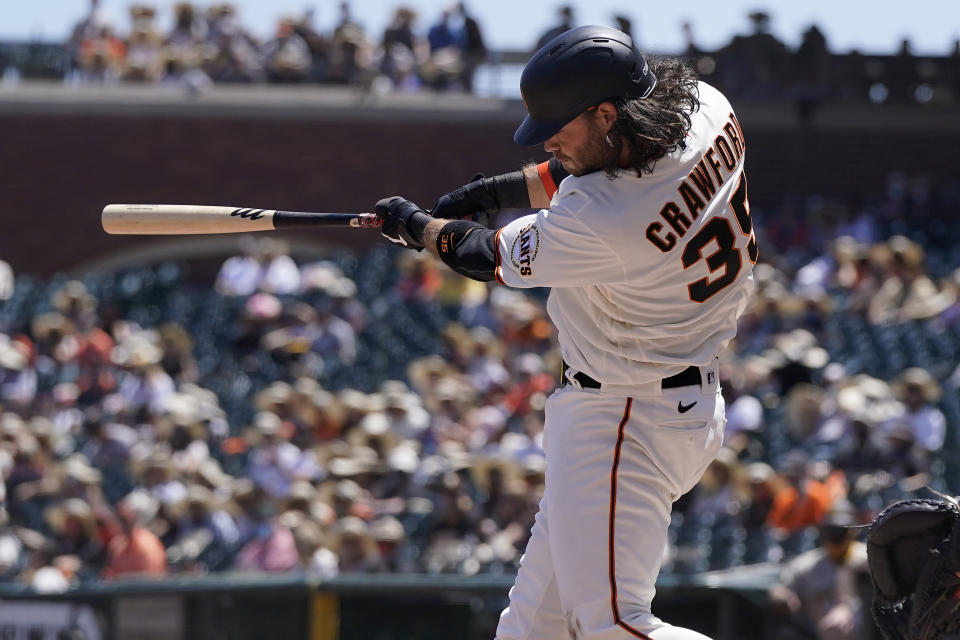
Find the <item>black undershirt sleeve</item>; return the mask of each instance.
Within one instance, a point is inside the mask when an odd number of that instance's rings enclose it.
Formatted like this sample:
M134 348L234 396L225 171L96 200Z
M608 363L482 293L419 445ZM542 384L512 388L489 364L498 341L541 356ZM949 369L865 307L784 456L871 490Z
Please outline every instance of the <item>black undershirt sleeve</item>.
M488 229L476 223L464 220L454 220L443 226L437 238L436 245L438 255L453 270L469 278L480 281L491 281L495 279L497 249L496 244L496 230Z

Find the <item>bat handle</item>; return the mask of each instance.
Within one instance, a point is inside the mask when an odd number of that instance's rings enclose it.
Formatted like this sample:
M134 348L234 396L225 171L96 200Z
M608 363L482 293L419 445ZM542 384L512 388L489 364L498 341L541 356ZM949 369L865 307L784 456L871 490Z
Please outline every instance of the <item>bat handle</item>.
M372 213L361 213L349 221L349 226L356 228L380 228L382 225L382 220Z

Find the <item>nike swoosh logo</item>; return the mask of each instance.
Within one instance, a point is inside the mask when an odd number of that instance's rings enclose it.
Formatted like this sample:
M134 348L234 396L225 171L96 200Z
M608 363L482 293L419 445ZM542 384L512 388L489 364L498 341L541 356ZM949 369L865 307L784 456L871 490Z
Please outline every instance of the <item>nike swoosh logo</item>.
M688 405L683 405L682 402L678 402L678 406L677 408L678 412L683 413L687 412L697 404L697 400Z

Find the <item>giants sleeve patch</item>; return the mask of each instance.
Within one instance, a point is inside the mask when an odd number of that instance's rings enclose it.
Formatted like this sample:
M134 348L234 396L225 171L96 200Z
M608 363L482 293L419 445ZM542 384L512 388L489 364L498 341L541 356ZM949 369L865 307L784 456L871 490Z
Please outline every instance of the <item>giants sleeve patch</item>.
M540 232L535 224L530 224L522 229L514 240L511 250L511 262L521 276L530 277L533 273L533 263L538 253L540 245Z

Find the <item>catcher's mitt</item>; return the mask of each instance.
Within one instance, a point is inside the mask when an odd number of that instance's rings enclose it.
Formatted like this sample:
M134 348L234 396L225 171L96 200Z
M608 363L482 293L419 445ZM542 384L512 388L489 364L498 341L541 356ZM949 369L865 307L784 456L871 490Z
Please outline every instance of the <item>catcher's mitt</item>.
M895 503L883 511L872 525L867 536L868 565L876 594L871 612L887 640L960 640L960 561L960 509L955 503L944 500L913 499Z

